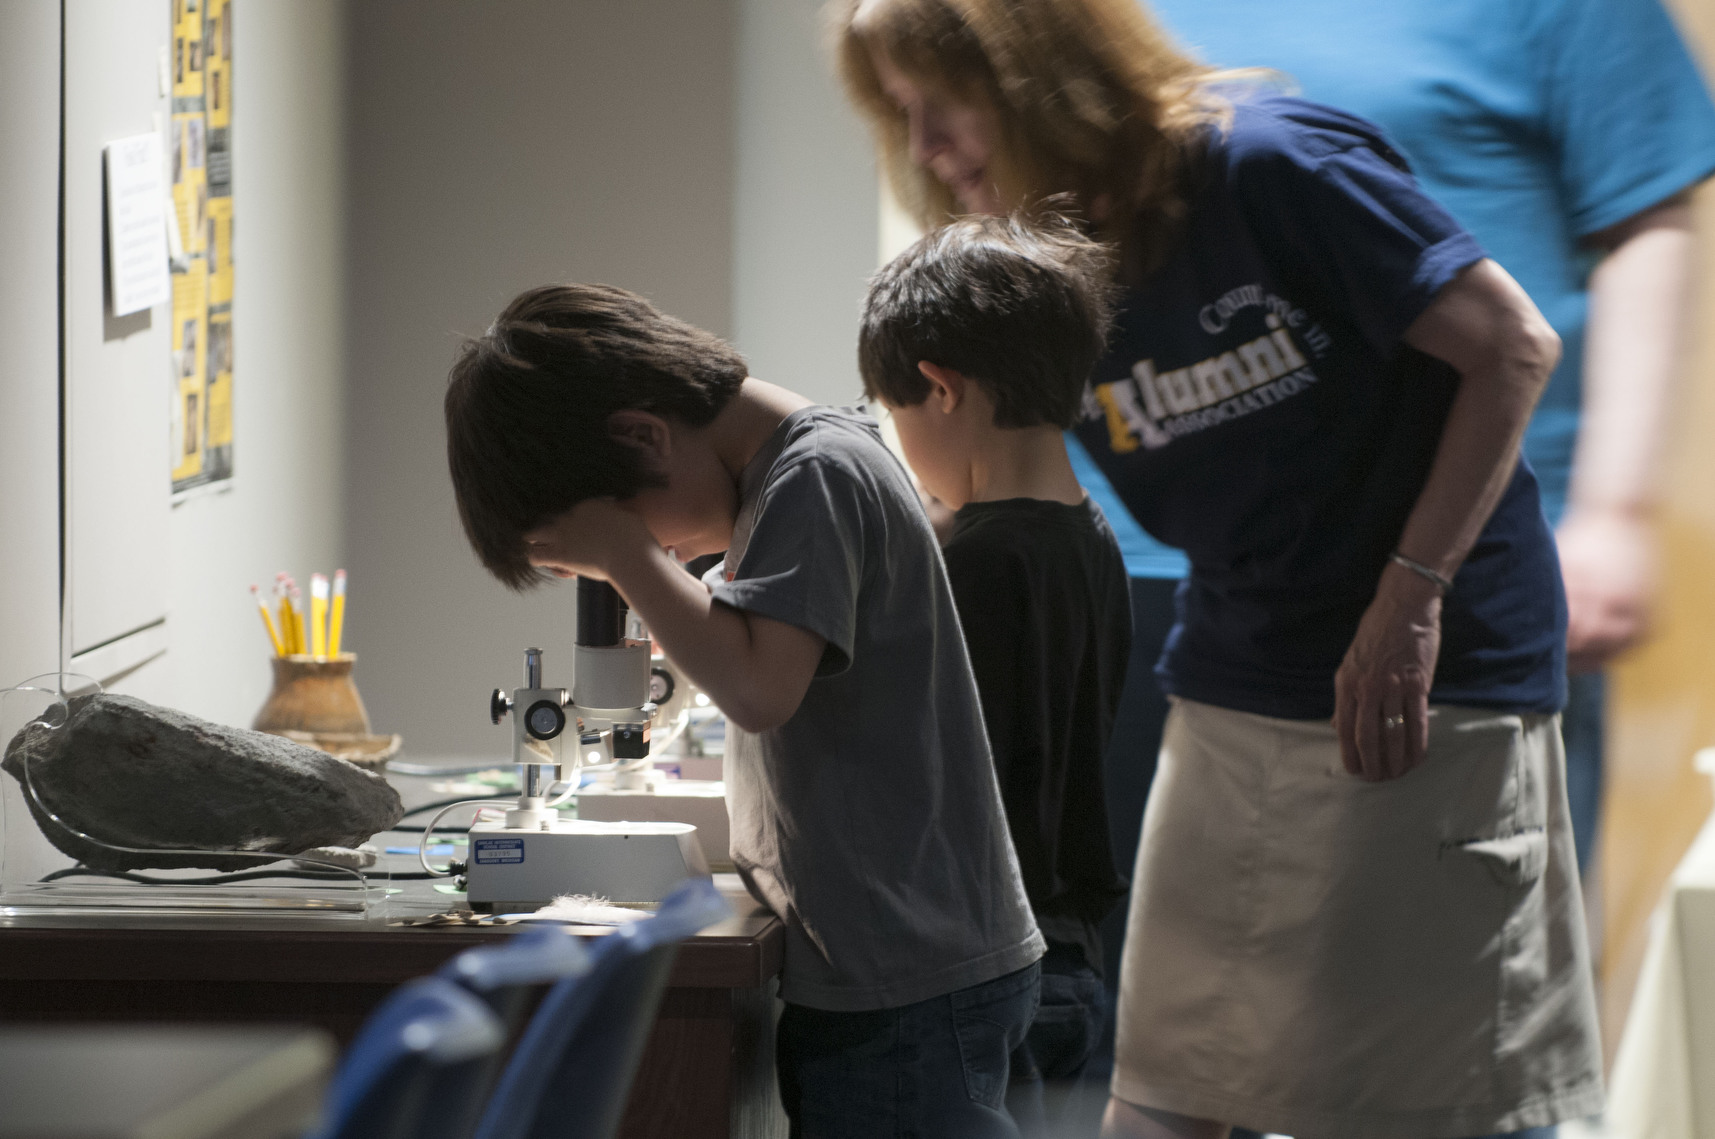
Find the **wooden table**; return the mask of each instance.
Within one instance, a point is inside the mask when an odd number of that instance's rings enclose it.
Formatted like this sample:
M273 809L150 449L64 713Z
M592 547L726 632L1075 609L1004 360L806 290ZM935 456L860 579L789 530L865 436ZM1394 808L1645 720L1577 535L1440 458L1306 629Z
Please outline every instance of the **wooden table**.
M465 948L509 937L515 928L409 927L366 921L111 917L78 920L32 916L0 920L0 1023L89 1021L118 1022L287 1023L317 1025L347 1043L370 1011L399 983L430 972ZM622 1136L745 1137L784 1134L773 1068L773 996L784 947L780 921L744 894L728 892L738 914L682 945L638 1074L622 1131ZM422 899L393 911L425 908Z
M360 920L282 915L179 918L98 913L83 917L0 917L0 1024L67 1022L272 1023L318 1026L346 1044L372 1009L398 984L433 971L461 950L509 937L518 927L413 927L390 923L463 905L462 895L439 894L429 882L396 880L398 891L381 914ZM736 916L710 928L681 946L633 1087L621 1133L626 1139L785 1136L774 1069L775 994L783 956L784 928L777 918L747 895L735 875L715 876ZM455 769L388 774L408 808L472 793L440 782ZM378 870L416 872L416 835L390 831L371 840L379 847L409 845L413 854L383 854Z

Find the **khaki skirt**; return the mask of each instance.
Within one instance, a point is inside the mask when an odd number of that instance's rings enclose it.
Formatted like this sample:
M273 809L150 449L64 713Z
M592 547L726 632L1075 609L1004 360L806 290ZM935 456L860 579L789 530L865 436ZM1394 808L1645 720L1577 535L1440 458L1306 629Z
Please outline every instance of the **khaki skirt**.
M1432 709L1428 759L1404 778L1374 785L1345 774L1333 729L1325 722L1279 720L1176 699L1167 724L1139 851L1121 977L1113 1095L1133 1104L1309 1139L1457 1139L1515 1130L1596 1114L1602 1109L1601 1058L1591 971L1566 796L1559 719L1444 706Z

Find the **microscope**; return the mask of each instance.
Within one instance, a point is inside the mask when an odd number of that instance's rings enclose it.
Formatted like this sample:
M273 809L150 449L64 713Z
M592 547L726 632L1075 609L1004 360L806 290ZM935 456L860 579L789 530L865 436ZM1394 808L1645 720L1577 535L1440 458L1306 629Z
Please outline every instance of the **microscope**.
M490 717L496 725L511 716L514 760L520 771L520 797L502 820L472 823L466 874L469 904L474 911L504 912L537 908L562 895L586 895L628 905L653 904L688 876L709 876L709 866L693 825L670 821L605 821L561 818L558 808L577 791L580 770L587 764L612 764L617 772L635 769L649 758L651 727L657 708L650 689L660 690L663 677L653 674L648 636L627 637L628 608L608 582L577 578L577 629L572 690L544 686L542 650L526 650L523 686L509 694L497 688L490 697ZM557 799L548 795L556 781L568 786Z

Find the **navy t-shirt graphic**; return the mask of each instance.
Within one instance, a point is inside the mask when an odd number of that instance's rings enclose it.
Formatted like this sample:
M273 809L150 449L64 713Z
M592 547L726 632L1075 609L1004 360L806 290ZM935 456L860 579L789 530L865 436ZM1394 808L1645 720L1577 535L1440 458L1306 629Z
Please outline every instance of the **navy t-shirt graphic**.
M1213 138L1184 232L1165 265L1127 292L1108 354L1094 373L1077 434L1139 523L1161 541L1186 551L1192 570L1178 591L1178 620L1157 670L1167 692L1223 707L1294 719L1323 719L1333 712L1333 678L1427 476L1458 380L1451 367L1404 344L1402 333L1457 273L1485 256L1476 242L1420 190L1376 127L1338 111L1284 96L1237 102L1230 128ZM1443 644L1431 701L1539 712L1558 710L1564 686L1564 603L1553 545L1532 474L1522 460L1443 608Z
M1111 449L1124 453L1144 442L1154 448L1176 438L1264 408L1303 390L1318 378L1298 349L1280 314L1270 311L1264 319L1269 331L1254 339L1191 365L1158 374L1151 358L1138 361L1131 369L1132 384L1108 383L1095 389L1093 395L1108 419ZM1251 284L1234 290L1224 302L1236 296L1261 295L1261 285ZM1271 295L1268 300L1292 310ZM1145 414L1137 414L1140 400ZM1205 314L1217 309L1208 305Z

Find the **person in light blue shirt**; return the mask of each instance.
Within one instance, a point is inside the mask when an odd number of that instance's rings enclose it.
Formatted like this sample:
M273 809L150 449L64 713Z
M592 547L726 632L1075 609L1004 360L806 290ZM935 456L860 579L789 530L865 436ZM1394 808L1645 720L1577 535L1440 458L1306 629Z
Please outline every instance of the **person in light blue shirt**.
M1689 190L1715 171L1715 109L1698 68L1657 0L1156 0L1148 6L1195 53L1216 66L1276 68L1306 97L1355 113L1384 127L1420 182L1528 292L1563 340L1563 357L1530 425L1524 446L1557 537L1569 604L1570 699L1565 715L1569 790L1580 865L1588 864L1600 792L1602 667L1646 632L1652 591L1655 481L1693 267Z

